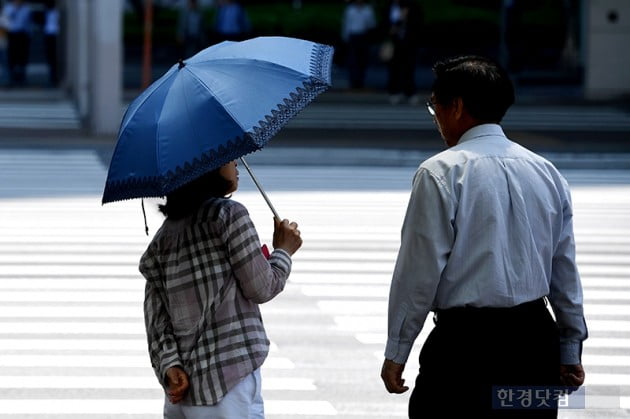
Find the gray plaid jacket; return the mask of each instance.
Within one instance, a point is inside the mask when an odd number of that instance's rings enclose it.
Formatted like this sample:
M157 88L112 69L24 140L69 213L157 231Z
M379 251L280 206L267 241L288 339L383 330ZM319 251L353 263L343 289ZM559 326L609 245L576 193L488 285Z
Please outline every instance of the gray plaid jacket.
M273 251L269 260L264 257L258 235L246 209L242 204L228 199L210 199L194 214L182 220L166 220L149 245L141 259L139 268L146 280L144 315L151 363L161 385L166 389L165 374L169 367L181 366L190 376L190 387L184 403L194 405L214 405L243 378L261 366L268 353L269 345L258 305L271 299L283 290L291 268L291 259L289 254L279 248Z

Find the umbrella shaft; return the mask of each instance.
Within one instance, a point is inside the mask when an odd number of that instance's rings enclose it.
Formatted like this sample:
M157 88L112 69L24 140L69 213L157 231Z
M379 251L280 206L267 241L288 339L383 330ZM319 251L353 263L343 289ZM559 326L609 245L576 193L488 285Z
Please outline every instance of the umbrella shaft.
M277 220L282 220L277 212L273 206L267 195L260 184L247 163L243 157L240 157L241 162L248 172L254 183L260 192Z

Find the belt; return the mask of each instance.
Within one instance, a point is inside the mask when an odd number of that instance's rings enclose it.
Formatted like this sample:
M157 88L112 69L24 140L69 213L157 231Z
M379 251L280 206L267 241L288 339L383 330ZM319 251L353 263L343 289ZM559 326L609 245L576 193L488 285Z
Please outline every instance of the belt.
M445 309L438 309L434 310L434 315L433 319L436 324L439 322L462 321L473 321L501 316L516 316L527 315L532 313L539 312L541 308L546 310L546 298L544 297L535 300L510 307L474 307L470 306L456 307Z

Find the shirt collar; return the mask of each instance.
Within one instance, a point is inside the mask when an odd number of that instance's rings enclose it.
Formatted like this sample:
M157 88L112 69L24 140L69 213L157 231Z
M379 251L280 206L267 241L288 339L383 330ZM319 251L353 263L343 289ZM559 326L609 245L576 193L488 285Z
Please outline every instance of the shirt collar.
M497 124L490 124L483 124L472 127L461 136L458 144L481 137L490 136L498 136L505 137L505 134L501 126Z

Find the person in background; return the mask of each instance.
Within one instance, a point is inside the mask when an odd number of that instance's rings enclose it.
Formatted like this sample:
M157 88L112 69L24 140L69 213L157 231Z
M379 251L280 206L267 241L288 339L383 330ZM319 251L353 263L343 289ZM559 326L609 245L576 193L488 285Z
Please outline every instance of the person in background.
M10 82L11 85L24 85L26 82L26 69L28 64L30 48L31 34L31 8L22 0L13 0L4 6L2 14L8 19L8 62Z
M231 41L241 41L246 39L251 30L251 24L247 13L244 7L236 0L219 0L216 12L214 27L215 36L218 41L230 40Z
M386 25L385 36L393 43L393 53L388 63L388 81L387 88L391 104L399 104L406 100L413 105L418 105L420 101L415 80L415 75L418 51L418 41L419 27L421 23L420 12L414 0L390 0L389 4L385 11L382 21Z
M376 26L376 21L373 7L364 0L351 0L345 8L342 21L342 38L347 47L347 62L349 77L349 84L352 89L360 89L364 87L365 83L366 71L368 66L372 32Z
M4 14L2 10L0 10L0 86L4 86L9 84L9 80L8 53L8 18Z
M57 86L58 82L58 64L57 47L59 31L59 12L56 6L56 0L46 0L46 6L44 28L44 35L46 58L48 68L49 84L52 87Z
M268 354L270 344L263 325L259 305L272 299L283 290L291 270L292 256L301 246L302 240L296 223L274 220L273 251L269 256L261 246L256 230L245 207L228 197L238 189L237 163L233 161L184 185L167 196L166 204L159 207L167 218L148 246L140 261L139 269L146 279L144 311L150 359L156 375L166 394L164 417L168 419L201 418L264 418L260 368Z
M401 236L401 243L390 289L387 343L381 377L389 393L407 392L402 375L408 356L429 312L434 311L435 326L424 343L419 358L420 369L409 402L409 418L440 417L494 417L556 418L558 406L554 398L560 385L572 390L584 383L585 374L581 363L582 343L588 337L583 308L583 292L577 267L570 190L566 180L550 162L507 138L499 123L514 100L514 88L505 70L489 59L473 56L463 56L436 63L433 68L435 75L430 101L427 106L448 149L423 162L416 173ZM537 394L537 407L546 402L548 409L497 409L500 394L518 388ZM547 308L547 303L553 309L555 320Z
M179 15L177 30L177 41L180 46L180 50L181 58L189 58L207 46L205 24L204 26L203 14L198 4L198 0L188 0L186 5Z

